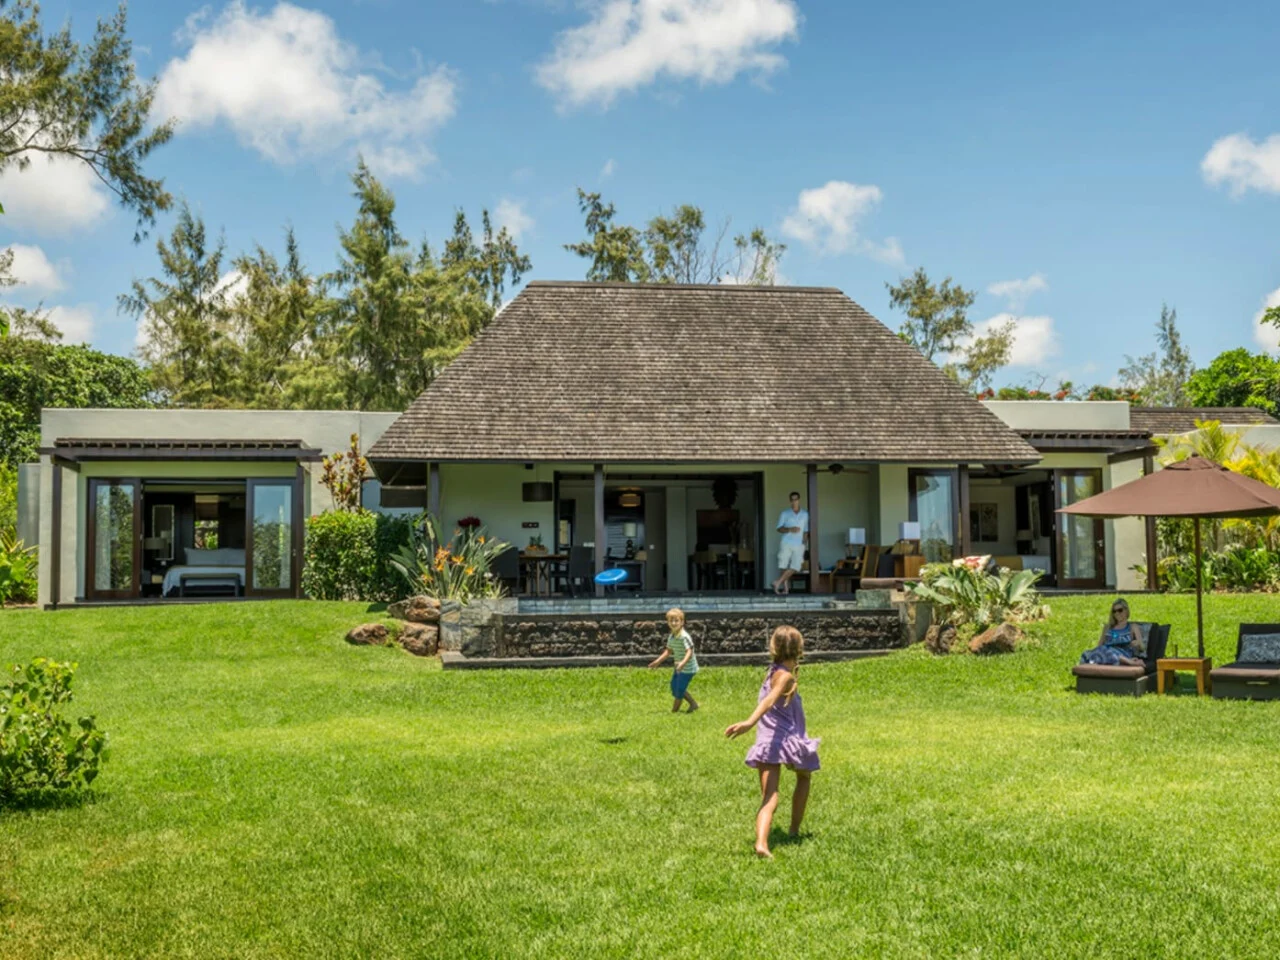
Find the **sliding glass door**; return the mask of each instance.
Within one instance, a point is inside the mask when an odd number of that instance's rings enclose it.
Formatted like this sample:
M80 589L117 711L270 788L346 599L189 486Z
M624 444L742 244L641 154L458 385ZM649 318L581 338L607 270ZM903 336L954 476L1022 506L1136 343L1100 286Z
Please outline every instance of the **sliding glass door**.
M909 489L909 520L920 523L921 551L929 562L948 562L956 556L958 548L957 474L955 470L913 468L908 471Z
M299 541L301 533L299 488L296 480L249 480L248 485L246 556L246 596L294 597L298 581Z
M136 598L139 593L141 558L141 510L140 481L136 479L88 479L86 598L92 600Z
M1102 588L1105 584L1105 527L1102 519L1056 513L1057 586L1069 588ZM1055 506L1058 510L1102 492L1102 472L1096 469L1055 470Z

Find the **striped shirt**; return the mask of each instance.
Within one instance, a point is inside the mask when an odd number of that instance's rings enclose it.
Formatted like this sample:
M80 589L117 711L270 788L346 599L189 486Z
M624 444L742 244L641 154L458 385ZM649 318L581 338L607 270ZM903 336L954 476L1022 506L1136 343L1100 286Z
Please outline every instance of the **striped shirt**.
M667 643L667 648L673 659L674 666L678 668L681 661L684 657L687 650L690 654L689 661L680 672L688 674L696 674L699 669L696 656L693 650L693 640L686 630L682 629L677 633L670 634Z

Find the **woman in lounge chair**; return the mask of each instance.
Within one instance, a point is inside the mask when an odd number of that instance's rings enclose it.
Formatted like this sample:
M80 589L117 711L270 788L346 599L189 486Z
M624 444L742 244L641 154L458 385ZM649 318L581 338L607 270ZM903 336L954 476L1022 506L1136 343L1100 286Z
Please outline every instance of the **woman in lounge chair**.
M1147 639L1139 625L1130 622L1130 609L1125 599L1118 599L1113 603L1108 623L1104 625L1098 646L1082 653L1080 663L1107 665L1142 666Z

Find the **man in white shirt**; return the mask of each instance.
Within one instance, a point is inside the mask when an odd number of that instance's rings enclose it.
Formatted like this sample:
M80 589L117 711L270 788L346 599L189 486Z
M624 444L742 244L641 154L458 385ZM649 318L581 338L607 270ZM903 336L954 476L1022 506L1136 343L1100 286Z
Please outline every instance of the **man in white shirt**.
M801 495L794 491L789 495L790 506L780 514L777 529L781 536L778 558L779 576L772 584L775 594L789 594L789 580L802 568L809 531L809 514L800 507Z

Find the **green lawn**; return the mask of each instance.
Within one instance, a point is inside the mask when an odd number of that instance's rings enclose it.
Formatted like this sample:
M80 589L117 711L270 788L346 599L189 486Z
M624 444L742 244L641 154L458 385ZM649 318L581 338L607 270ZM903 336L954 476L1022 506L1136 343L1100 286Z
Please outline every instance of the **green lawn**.
M1068 664L1095 639L1108 597L1057 599L1038 648L997 659L931 658L917 650L874 661L804 667L801 681L811 732L824 738L804 842L778 845L773 863L751 857L754 780L741 761L750 739L725 742L719 732L753 708L760 670L705 669L694 686L704 711L672 717L663 674L638 670L450 673L396 651L347 647L341 632L364 617L361 605L288 603L0 614L0 664L42 655L79 661L77 707L96 713L113 747L92 801L79 807L0 812L0 957L610 957L1275 956L1280 954L1280 829L1280 703L1231 703L1180 697L1082 698L1069 691ZM1210 652L1222 663L1234 652L1233 622L1280 619L1278 598L1209 598ZM1170 619L1183 653L1193 645L1194 600L1135 598L1135 618Z

